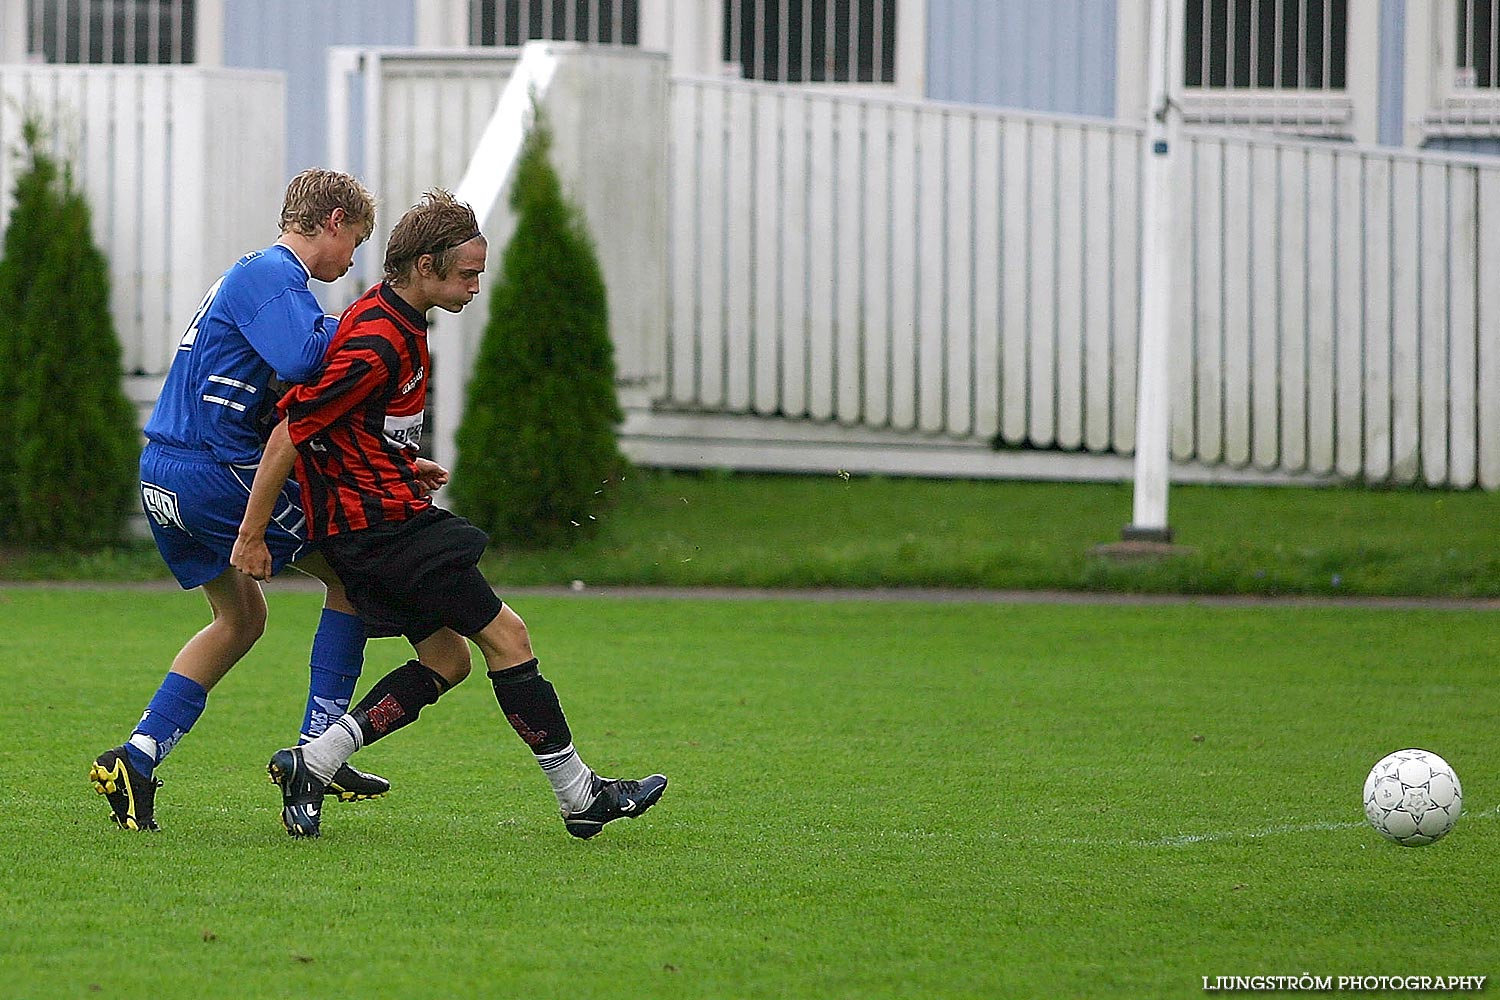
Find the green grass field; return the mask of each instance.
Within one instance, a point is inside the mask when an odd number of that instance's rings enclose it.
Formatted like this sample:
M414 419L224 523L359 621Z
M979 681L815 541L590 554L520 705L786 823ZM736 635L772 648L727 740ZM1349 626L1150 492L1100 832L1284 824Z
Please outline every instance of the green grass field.
M165 591L0 588L0 690L4 891L0 896L0 992L7 997L255 998L660 997L668 998L1165 997L1201 995L1204 975L1500 975L1500 855L1496 855L1500 631L1493 613L1192 605L1090 606L533 598L518 600L586 758L607 773L668 772L673 782L658 808L584 843L566 836L543 778L500 716L481 673L356 761L396 783L385 801L327 806L323 839L296 843L282 833L263 764L299 723L316 597L273 588L269 634L212 695L205 718L162 768L158 836L117 831L84 776L91 757L123 739L182 640L205 621L200 597ZM1445 754L1466 783L1466 816L1447 840L1420 850L1386 844L1361 819L1360 784L1376 758L1411 744ZM399 640L372 643L364 686L407 656Z
M1500 548L1495 531L1497 497L1479 491L1375 490L1356 488L1177 486L1171 492L1170 520L1185 553L1163 561L1118 563L1094 555L1095 545L1116 541L1131 516L1130 484L943 481L836 476L696 475L640 472L604 489L617 503L599 513L597 534L570 547L532 552L495 539L483 568L500 586L588 584L805 588L830 587L895 587L1040 588L1115 592L1500 597ZM70 555L0 551L0 579L166 579L166 572L152 545L146 543L117 551Z
M514 583L666 584L784 587L940 586L1174 593L1426 595L1500 597L1500 549L1495 540L1496 497L1482 492L1279 487L1174 486L1169 518L1184 554L1164 561L1117 563L1094 555L1096 545L1117 541L1131 517L1131 484L950 481L823 476L643 475L627 481L617 508L604 515L598 537L569 549L534 552L494 545L484 567L493 580Z

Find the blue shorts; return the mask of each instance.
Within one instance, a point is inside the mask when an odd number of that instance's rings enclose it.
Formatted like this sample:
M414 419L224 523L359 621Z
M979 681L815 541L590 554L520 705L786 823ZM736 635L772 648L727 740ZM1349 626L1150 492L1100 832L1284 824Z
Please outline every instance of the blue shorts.
M142 503L160 554L183 589L194 589L214 579L230 566L230 557L247 503L256 468L220 463L207 453L174 448L152 442L145 447L140 462ZM295 481L289 479L278 497L266 535L274 574L307 551L306 520L300 505L300 491Z

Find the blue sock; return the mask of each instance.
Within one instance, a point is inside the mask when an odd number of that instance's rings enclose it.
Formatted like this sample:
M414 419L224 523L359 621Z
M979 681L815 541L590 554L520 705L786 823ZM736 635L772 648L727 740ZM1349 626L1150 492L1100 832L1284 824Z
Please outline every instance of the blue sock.
M329 724L347 712L363 663L366 631L362 620L356 616L325 608L322 613L312 646L309 694L301 733L303 742L321 735Z
M207 691L195 681L175 672L168 672L158 690L149 703L125 748L130 764L142 773L149 775L194 725L206 706Z

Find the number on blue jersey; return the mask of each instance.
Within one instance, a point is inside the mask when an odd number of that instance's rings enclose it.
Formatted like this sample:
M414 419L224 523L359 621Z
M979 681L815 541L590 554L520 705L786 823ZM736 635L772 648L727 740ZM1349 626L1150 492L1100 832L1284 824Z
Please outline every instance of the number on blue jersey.
M178 351L191 351L199 331L199 325L206 314L217 294L224 280L222 275L208 290L203 298L179 344Z

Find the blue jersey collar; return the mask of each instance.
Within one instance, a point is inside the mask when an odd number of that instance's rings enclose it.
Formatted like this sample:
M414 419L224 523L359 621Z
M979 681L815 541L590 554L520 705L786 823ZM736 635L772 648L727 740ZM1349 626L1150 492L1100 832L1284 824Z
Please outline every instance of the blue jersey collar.
M278 248L298 264L311 281L312 276L310 270L292 248L278 241L272 248Z

